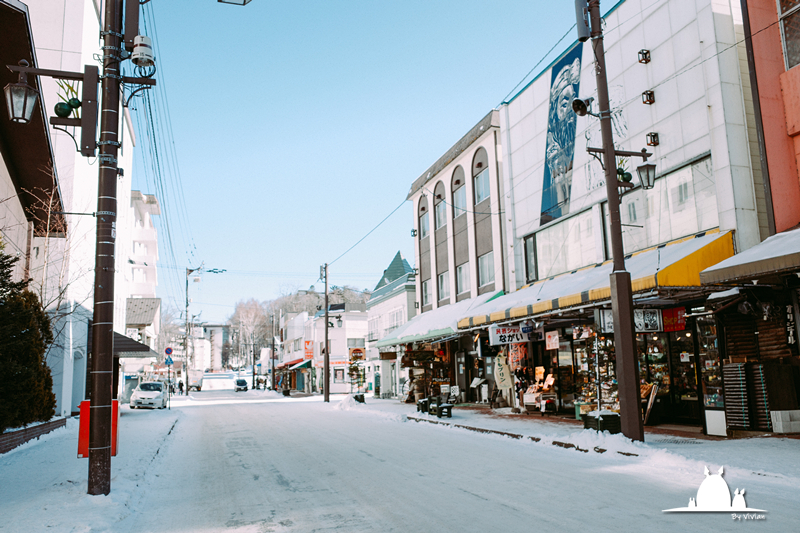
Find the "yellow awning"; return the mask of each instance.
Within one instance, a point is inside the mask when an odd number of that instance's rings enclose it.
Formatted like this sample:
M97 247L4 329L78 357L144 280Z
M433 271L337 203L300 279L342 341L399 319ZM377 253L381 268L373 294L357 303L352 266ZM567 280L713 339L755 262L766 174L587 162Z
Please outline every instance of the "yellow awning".
M486 303L475 309L473 315L462 319L457 323L460 330L495 322L538 315L546 312L609 299L611 294L609 277L612 270L612 261L606 262L536 282L517 291ZM672 288L701 288L700 271L734 255L732 232L721 233L716 229L637 252L626 257L626 270L631 274L633 294L652 290Z

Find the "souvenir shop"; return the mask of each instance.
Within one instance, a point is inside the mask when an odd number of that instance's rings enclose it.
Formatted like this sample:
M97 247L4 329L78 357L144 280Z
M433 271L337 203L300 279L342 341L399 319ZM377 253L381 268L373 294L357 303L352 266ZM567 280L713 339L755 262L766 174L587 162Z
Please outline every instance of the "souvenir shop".
M744 431L773 431L779 433L800 432L800 353L798 349L797 325L800 320L800 229L794 229L770 237L761 243L702 272L700 276L703 284L726 290L715 294L706 302L705 313L713 317L721 338L719 345L720 361L716 387L724 398L716 413L717 434L733 434Z

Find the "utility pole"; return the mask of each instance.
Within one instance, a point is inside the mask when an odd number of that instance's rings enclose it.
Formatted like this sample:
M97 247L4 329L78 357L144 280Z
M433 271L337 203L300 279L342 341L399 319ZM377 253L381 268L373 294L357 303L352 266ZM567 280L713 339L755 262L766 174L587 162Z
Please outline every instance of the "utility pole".
M88 493L92 495L109 495L111 486L111 442L113 370L113 335L115 248L117 211L116 190L119 171L117 165L119 116L122 15L121 0L107 0L105 6L104 27L101 33L103 40L103 70L101 85L102 100L100 128L98 193L93 317L92 327L91 404L89 453Z
M324 402L330 402L330 374L329 341L328 327L329 315L328 288L328 264L326 263L321 269L321 273L324 278L325 290L325 304L324 302L325 310L324 314L325 344L323 363L324 367L323 376L324 398Z
M588 5L591 24L591 38L595 61L595 69L603 149L603 156L610 222L611 244L613 267L610 280L618 386L621 414L621 431L627 438L640 441L644 440L640 400L639 381L635 342L631 280L630 273L625 270L625 265L620 212L616 158L617 152L614 147L612 125L605 63L600 0L589 0ZM578 25L582 22L579 16Z
M270 353L271 369L271 380L272 390L275 391L276 389L275 364L275 328L274 313L270 316L271 328L271 349Z

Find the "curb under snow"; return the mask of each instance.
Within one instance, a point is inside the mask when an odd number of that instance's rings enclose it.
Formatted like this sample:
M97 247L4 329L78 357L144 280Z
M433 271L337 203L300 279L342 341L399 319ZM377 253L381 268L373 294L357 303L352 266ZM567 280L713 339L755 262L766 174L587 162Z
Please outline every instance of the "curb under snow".
M516 439L520 439L527 438L534 442L540 442L542 439L538 437L530 436L502 431L475 427L459 424L455 424L438 420L433 420L425 418L421 418L410 415L406 415L407 419L416 422L426 422L432 424L448 426L486 434L496 434ZM584 449L572 443L557 441L553 440L551 443L552 445L568 449L574 449L584 453L588 453L589 449ZM616 451L619 455L638 457L640 454L620 451ZM604 454L607 450L597 446L592 449L597 453Z

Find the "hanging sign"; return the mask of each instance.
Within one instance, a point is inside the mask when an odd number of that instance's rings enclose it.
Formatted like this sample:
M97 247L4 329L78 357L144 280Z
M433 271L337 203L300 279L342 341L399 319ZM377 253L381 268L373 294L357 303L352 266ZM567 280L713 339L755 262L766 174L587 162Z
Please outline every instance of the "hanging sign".
M558 331L549 331L545 333L546 347L547 350L555 350L559 349L559 335Z
M796 344L797 340L796 335L796 326L794 313L792 305L786 305L786 324L787 344L792 345Z
M489 330L490 338L490 345L499 345L526 342L535 340L534 333L523 333L519 326L490 326Z
M307 359L312 359L314 358L314 354L313 341L304 341L304 358Z
M663 310L663 321L664 327L663 331L667 332L676 331L683 331L686 325L685 318L685 307L680 307L676 308L668 309Z
M634 309L634 322L635 332L640 333L648 333L664 331L674 331L668 330L662 324L662 311L659 309ZM601 332L606 333L613 333L614 329L613 324L613 315L612 310L603 309L600 313L600 324ZM664 325L668 319L666 318L668 310L664 310ZM681 326L680 330L685 329ZM682 312L684 308L680 308Z
M507 363L507 359L505 355L501 355L495 358L495 375L494 375L496 387L500 389L509 388L513 388L513 381L510 369Z

